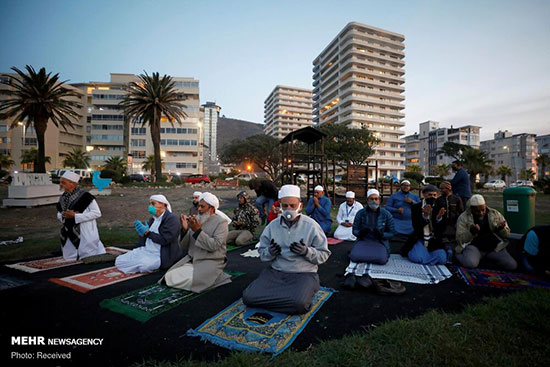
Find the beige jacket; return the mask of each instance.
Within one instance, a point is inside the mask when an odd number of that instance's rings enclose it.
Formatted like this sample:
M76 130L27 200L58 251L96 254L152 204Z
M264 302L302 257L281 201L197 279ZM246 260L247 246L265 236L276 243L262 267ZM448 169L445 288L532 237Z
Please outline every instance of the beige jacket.
M457 221L456 239L458 244L455 248L455 253L461 253L463 250L475 237L470 231L470 226L474 224L474 219L470 209L470 205L468 204L465 211L460 215ZM496 247L494 251L497 252L502 250L507 247L510 230L508 223L502 230L497 230L498 224L506 219L502 215L498 210L487 207L489 226L494 233L504 241Z
M191 262L193 265L193 278L191 291L198 293L210 288L214 288L231 282L231 276L223 272L227 262L226 253L226 243L228 232L228 224L226 220L218 215L212 215L202 226L198 237L195 239L193 230L189 229L181 239L180 246L184 249L188 249L187 255L171 267L168 271L172 270L185 264Z

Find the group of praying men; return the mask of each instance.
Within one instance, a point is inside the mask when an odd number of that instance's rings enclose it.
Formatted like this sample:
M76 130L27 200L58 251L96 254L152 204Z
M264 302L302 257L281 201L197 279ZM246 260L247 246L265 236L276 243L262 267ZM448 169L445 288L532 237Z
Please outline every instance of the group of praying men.
M328 249L327 235L331 232L330 200L326 197L322 186L315 187L313 197L309 199L303 216L300 187L293 185L284 185L277 192L276 197L264 197L252 204L250 197L244 190L237 195L238 205L231 218L219 210L219 200L214 194L207 192L194 192L192 206L187 216L173 214L170 203L164 195L151 195L147 211L151 215L147 222L135 221L134 226L138 235L137 248L117 257L114 265L123 273L152 272L160 269L166 271L159 283L172 287L198 293L231 282L230 276L223 271L227 263L227 244L244 245L251 243L260 221L269 221L260 237L258 251L261 260L270 264L243 292L243 301L247 306L263 308L287 314L300 314L309 311L315 293L319 288L318 265L325 263L332 252ZM346 192L346 201L340 206L336 220L338 225L333 237L356 242L349 255L351 262L346 271L344 285L352 288L358 285L365 288L373 286L381 293L402 293L405 289L400 283L386 280L374 280L365 275L353 272L359 263L386 264L390 255L389 239L397 235L405 237L402 253L412 261L424 264L441 264L447 261L446 245L454 246L457 260L464 266L475 267L483 256L496 261L504 268L513 269L518 264L506 251L507 239L510 230L500 212L486 206L482 195L474 195L469 201L464 212L461 199L453 196L450 183L441 183L441 198L436 187L428 186L422 190L423 200L410 192L410 181L401 182L401 190L389 199L385 209L381 207L381 198L377 189L368 190L366 207L355 200L355 193ZM63 223L60 234L63 256L69 261L105 253L105 249L99 238L96 220L102 215L94 197L78 186L79 176L67 170L61 179L60 186L64 191L57 205L58 218ZM539 236L547 236L548 229L535 231L533 236L526 234L526 242L530 244L524 260L535 268L547 263L539 255L547 256L546 250L538 251ZM270 185L253 182L250 186L261 196L272 189ZM268 202L267 211L262 206Z

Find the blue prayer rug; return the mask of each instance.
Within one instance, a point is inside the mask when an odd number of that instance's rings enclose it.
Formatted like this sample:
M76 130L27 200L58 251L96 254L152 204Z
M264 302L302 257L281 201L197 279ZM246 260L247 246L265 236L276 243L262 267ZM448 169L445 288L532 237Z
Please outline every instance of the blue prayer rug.
M199 337L212 343L233 350L252 351L270 353L276 356L288 348L305 327L326 300L333 294L334 290L322 287L319 291L315 293L310 311L302 315L288 315L257 308L249 308L242 303L242 298L202 324L196 329L189 329L185 335Z

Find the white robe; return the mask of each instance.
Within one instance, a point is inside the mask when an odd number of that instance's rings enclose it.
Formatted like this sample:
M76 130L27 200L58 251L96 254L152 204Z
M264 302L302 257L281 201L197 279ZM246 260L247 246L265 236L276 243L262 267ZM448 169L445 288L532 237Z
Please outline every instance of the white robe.
M135 273L151 272L160 268L161 262L161 246L153 241L148 237L144 245L117 257L115 261L115 267L126 274ZM158 229L159 227L165 212L160 217L154 217L154 220L148 231L159 234Z
M357 201L354 201L354 203L351 207L347 205L347 202L343 202L340 206L336 219L338 226L334 233L334 238L342 240L346 240L355 241L356 237L352 233L352 227L345 227L340 223L347 221L352 224L353 224L355 216L362 208L363 210L363 205Z
M101 212L97 203L94 199L83 213L75 214L75 223L80 225L80 245L77 249L68 237L62 249L63 256L65 260L69 261L82 259L94 255L104 254L105 250L104 246L100 240L97 226L96 219L101 217ZM58 211L57 217L63 224L65 220Z

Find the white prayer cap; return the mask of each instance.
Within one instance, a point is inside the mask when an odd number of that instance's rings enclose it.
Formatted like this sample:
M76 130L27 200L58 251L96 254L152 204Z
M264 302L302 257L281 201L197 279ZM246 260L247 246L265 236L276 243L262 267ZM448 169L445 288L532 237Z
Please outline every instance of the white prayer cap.
M401 180L401 185L404 184L409 184L410 185L411 184L409 180L403 180L402 182Z
M355 198L355 193L352 191L347 191L345 197L348 198Z
M280 201L281 197L281 190L278 190L278 198Z
M472 196L469 201L471 207L472 206L476 206L485 205L485 201L483 196L479 194L476 194Z
M376 194L374 195L380 196L379 191L375 189L371 189L369 190L368 190L367 194L367 198L370 197L370 196Z
M200 197L200 196L202 193L203 192L195 191L192 196L195 197Z
M160 194L156 195L152 195L150 198L150 202L154 200L155 201L163 203L167 205L167 209L171 212L172 212L171 206L169 202L164 195Z
M216 209L220 208L219 207L219 202L218 198L214 195L208 192L204 192L199 196L199 200L203 200L208 204Z
M78 183L80 179L80 175L71 171L65 171L63 175L62 174L62 178L64 178L73 182Z
M280 190L279 195L281 199L287 197L295 197L299 199L300 199L300 189L297 185L283 185Z
M323 191L324 193L324 188L320 185L317 185L314 189L314 191Z

